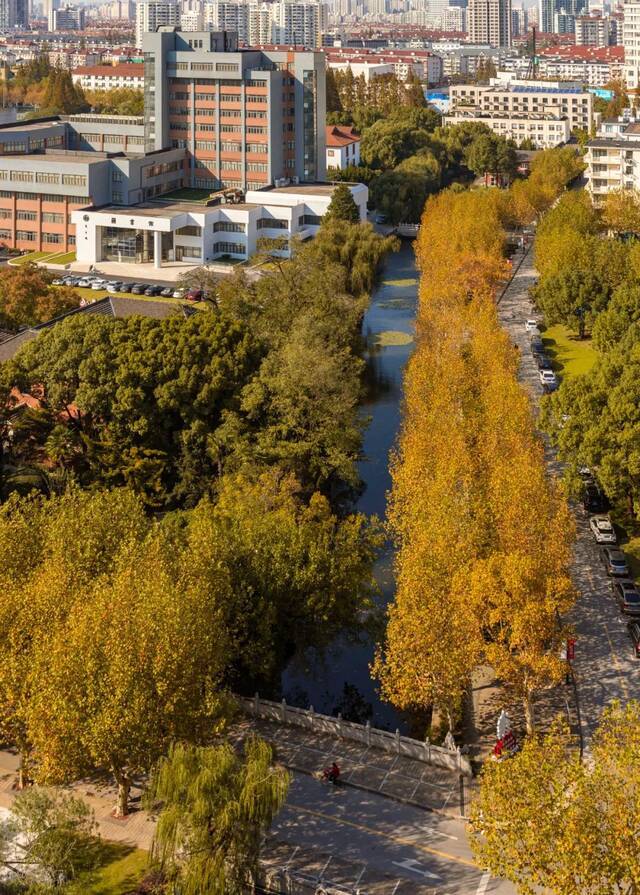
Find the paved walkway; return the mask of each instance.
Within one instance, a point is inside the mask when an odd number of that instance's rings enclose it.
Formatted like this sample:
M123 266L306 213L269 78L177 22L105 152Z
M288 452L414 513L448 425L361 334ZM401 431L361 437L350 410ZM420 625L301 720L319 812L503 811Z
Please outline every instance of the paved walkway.
M341 770L341 778L346 784L431 811L441 812L453 818L461 815L461 796L463 800L462 811L464 815L474 782L466 778L461 785L458 773L413 759L396 755L352 741L324 735L291 725L281 725L261 719L247 719L236 726L235 733L237 741L255 729L275 746L279 760L289 768L308 774L316 774L335 760Z

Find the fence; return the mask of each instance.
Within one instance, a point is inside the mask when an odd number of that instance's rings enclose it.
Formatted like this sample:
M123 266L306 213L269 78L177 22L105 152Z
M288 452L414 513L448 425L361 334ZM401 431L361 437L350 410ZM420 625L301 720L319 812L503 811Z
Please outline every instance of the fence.
M429 764L441 767L471 778L473 774L469 759L461 753L459 747L452 749L431 744L429 740L421 741L400 735L399 731L391 732L374 728L368 722L364 725L343 720L340 715L336 717L316 713L313 708L303 709L287 705L285 699L281 703L262 699L257 694L252 698L236 696L238 702L247 714L279 723L304 728L318 733L363 743L367 746Z

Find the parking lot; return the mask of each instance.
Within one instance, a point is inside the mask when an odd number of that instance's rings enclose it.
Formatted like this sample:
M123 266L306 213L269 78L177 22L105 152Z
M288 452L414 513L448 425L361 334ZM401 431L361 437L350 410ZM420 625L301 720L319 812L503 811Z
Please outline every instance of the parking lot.
M53 284L59 286L67 286L85 291L82 298L91 299L86 290L96 293L96 299L106 294L136 295L140 296L185 299L195 301L200 301L204 297L199 290L187 290L179 287L174 284L159 284L133 280L108 280L103 277L91 274L81 275L70 274L54 278Z
M575 659L573 663L580 703L583 737L587 748L603 708L614 699L626 701L640 694L640 666L628 628L629 617L621 612L612 593L611 580L602 564L601 553L589 524L590 515L581 504L573 504L577 527L573 575L580 597L568 621L574 626L576 634ZM501 322L519 348L521 357L520 379L531 394L535 407L544 393L539 370L531 349L531 337L525 326L526 320L535 316L529 297L529 290L536 280L532 252L528 252L500 301L498 309ZM547 459L551 472L559 474L561 470L553 452L548 448Z

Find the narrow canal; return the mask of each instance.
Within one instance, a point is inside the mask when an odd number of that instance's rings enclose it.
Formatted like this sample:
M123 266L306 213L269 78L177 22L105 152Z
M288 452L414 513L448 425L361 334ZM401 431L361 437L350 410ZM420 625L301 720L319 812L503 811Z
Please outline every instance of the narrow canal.
M363 456L358 468L365 487L356 506L357 511L385 518L387 492L390 488L389 456L398 435L401 417L403 371L412 350L417 298L417 274L412 244L404 241L401 250L388 258L363 322L363 333L367 340L369 393L361 412L369 421L364 437ZM370 719L373 726L406 729L402 717L389 705L380 700L369 672L375 649L374 639L368 637L362 642L354 645L339 637L321 658L313 652L294 659L283 675L282 684L283 694L289 703L305 707L313 705L316 711L331 714L338 712L359 721ZM380 588L379 603L382 608L389 603L394 593L392 544L387 544L376 566L376 578Z

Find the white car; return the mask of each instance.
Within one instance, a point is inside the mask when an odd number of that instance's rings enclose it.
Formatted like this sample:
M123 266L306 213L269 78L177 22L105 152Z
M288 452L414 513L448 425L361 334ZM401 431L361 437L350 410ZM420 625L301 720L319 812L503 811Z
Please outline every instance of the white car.
M608 516L604 515L597 515L590 518L589 522L590 528L594 536L596 543L601 544L617 544L617 537L612 524Z
M528 333L539 332L538 321L532 318L526 320L525 325L525 329Z
M547 386L553 386L557 385L557 380L554 371L543 369L539 371L539 376L541 384Z
M105 285L104 281L96 280L91 285L91 289L96 291L105 289Z
M173 298L184 298L185 292L185 290L181 288L177 288L173 293Z
M86 278L82 278L77 284L78 287L83 288L91 288L93 280Z
M119 290L121 284L116 281L106 283L105 288L108 293L117 293Z

